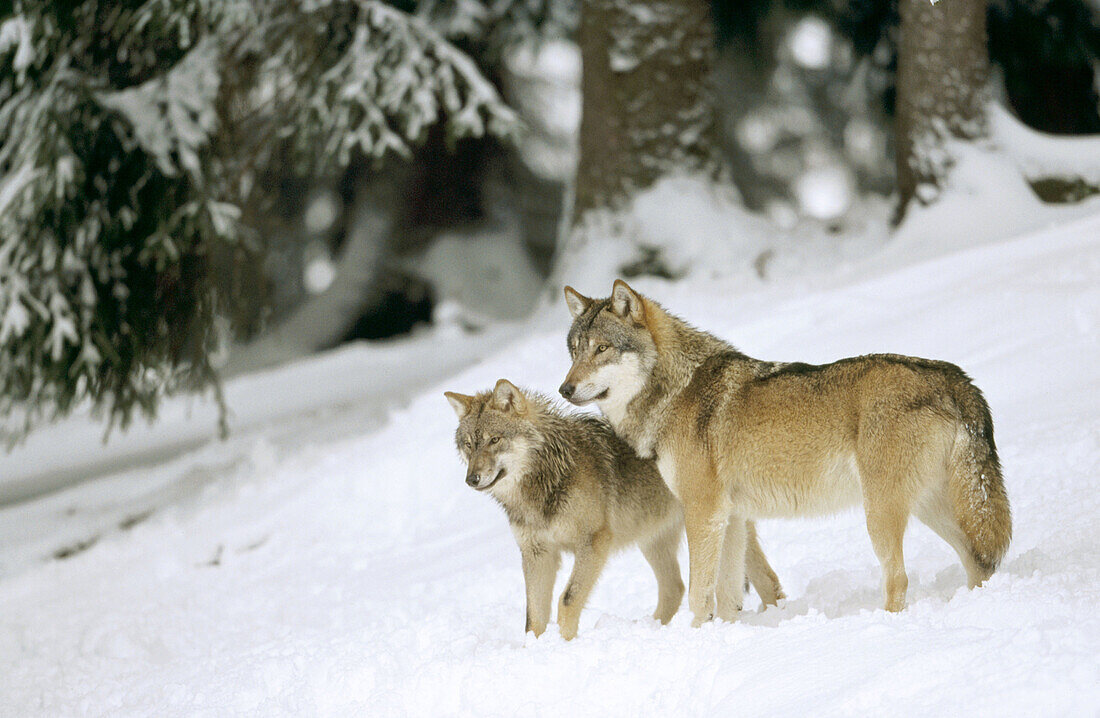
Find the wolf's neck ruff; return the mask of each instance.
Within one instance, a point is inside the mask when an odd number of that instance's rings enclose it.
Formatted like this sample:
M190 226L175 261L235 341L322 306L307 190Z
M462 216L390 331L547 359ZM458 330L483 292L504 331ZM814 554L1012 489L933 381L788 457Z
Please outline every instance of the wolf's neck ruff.
M567 492L575 466L575 437L567 419L556 410L548 399L532 393L529 398L542 430L530 436L526 447L526 460L515 478L515 489L507 493L493 493L494 498L503 506L511 524L525 525L542 520L549 520L558 512Z
M678 396L689 386L697 371L709 358L719 354L731 356L748 364L760 363L739 352L732 346L708 333L694 328L686 322L668 313L658 303L644 298L646 323L656 346L656 356L644 384L623 410L614 411L615 407L605 407L602 401L598 405L617 433L627 441L642 458L656 458L658 438L670 416L669 408Z

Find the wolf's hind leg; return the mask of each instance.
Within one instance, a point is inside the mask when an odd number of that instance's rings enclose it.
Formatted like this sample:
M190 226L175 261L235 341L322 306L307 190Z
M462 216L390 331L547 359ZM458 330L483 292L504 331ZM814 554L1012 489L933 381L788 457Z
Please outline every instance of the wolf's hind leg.
M652 568L658 583L658 603L653 617L663 624L667 624L679 609L685 591L677 556L682 527L678 521L674 526L658 534L640 547L646 559Z
M759 543L754 522L748 521L747 526L748 541L745 559L745 565L747 577L765 605L776 605L778 600L786 598L778 578L768 561Z
M908 582L903 560L903 538L907 522L907 511L872 505L872 501L865 504L866 521L873 548L881 564L883 571L885 602L884 606L887 611L898 612L904 609Z
M576 636L580 614L595 583L601 573L610 552L612 534L605 528L594 533L586 543L577 549L572 573L559 602L558 611L558 623L561 634L566 640L570 640Z
M525 632L533 632L537 638L545 631L550 618L554 583L560 563L560 551L537 547L520 547L526 592L526 619Z
M728 522L721 551L717 589L717 617L727 621L735 621L743 605L743 587L745 576L747 541L747 522L739 517L732 517Z

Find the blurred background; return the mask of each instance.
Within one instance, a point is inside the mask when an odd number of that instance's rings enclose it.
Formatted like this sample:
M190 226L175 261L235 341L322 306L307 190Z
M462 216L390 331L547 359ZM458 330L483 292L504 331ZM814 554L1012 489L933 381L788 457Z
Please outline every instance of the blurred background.
M154 413L164 395L206 390L221 404L220 380L347 343L441 329L469 333L528 316L541 301L556 301L564 277L686 277L705 261L711 272L746 271L755 282L869 254L890 241L910 207L934 205L950 174L960 141L1009 155L1032 196L1042 203L1079 203L1098 191L1095 162L1077 152L1046 152L1047 136L1100 132L1100 6L1093 0L715 0L311 0L151 0L143 2L15 2L0 20L0 408L9 444L79 406L93 406L109 427Z

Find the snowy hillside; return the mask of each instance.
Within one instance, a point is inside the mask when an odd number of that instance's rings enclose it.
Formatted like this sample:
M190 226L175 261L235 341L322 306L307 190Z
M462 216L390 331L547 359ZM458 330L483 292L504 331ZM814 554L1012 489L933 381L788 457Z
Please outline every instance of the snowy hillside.
M519 556L502 512L490 499L467 488L452 441L455 419L441 392L487 389L500 377L547 391L559 385L567 368L565 306L558 304L528 325L401 355L401 344L389 347L390 364L378 364L375 350L351 349L231 383L229 396L247 397L245 429L228 441L125 469L0 511L0 715L356 715L387 716L500 715L655 716L678 715L1096 715L1100 706L1100 308L1100 216L872 273L873 279L843 279L751 289L728 278L635 284L669 308L759 358L818 362L883 350L950 360L968 371L990 400L1015 522L1015 537L1000 571L982 588L970 593L957 558L945 543L914 520L906 537L909 608L898 616L881 611L880 571L858 511L826 519L762 522L761 542L790 599L764 612L753 595L740 622L692 629L686 604L667 628L652 622L656 585L639 551L614 556L591 597L576 640L566 644L553 624L541 640L523 635L524 601ZM402 378L434 363L441 369L418 375L433 384L400 404ZM193 431L181 407L155 432ZM65 437L55 433L51 444L35 444L38 457L66 454ZM488 357L443 381L459 357ZM586 295L605 295L611 286L577 284Z

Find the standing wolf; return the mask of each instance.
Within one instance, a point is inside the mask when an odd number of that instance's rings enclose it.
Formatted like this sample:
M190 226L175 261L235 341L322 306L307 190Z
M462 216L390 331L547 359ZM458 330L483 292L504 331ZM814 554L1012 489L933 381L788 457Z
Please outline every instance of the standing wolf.
M896 612L904 608L907 582L902 553L903 535L912 512L958 552L972 589L989 577L1006 551L1011 535L1011 515L994 442L991 416L983 396L960 368L948 363L895 355L867 355L819 366L755 361L718 338L693 328L618 279L609 299L592 300L566 286L566 302L574 319L567 341L573 364L559 392L576 406L596 402L615 430L643 457L656 459L662 478L683 504L689 550L689 603L696 625L714 617L716 579L740 594L747 519L823 514L862 502L872 545L884 571L885 609ZM730 618L718 600L718 616Z
M562 636L568 640L576 635L580 613L611 551L637 543L657 577L659 598L654 618L666 624L678 610L684 591L676 553L683 528L682 509L662 481L653 462L639 459L603 420L590 415L561 415L545 397L523 391L501 378L493 391L470 396L449 392L444 393L460 419L455 441L468 466L467 485L493 495L503 506L521 552L527 599L526 630L541 636L549 622L554 582L563 549L575 555L573 572L558 604L558 622ZM747 574L765 603L774 604L784 594L757 541L753 525L741 528L747 535Z

